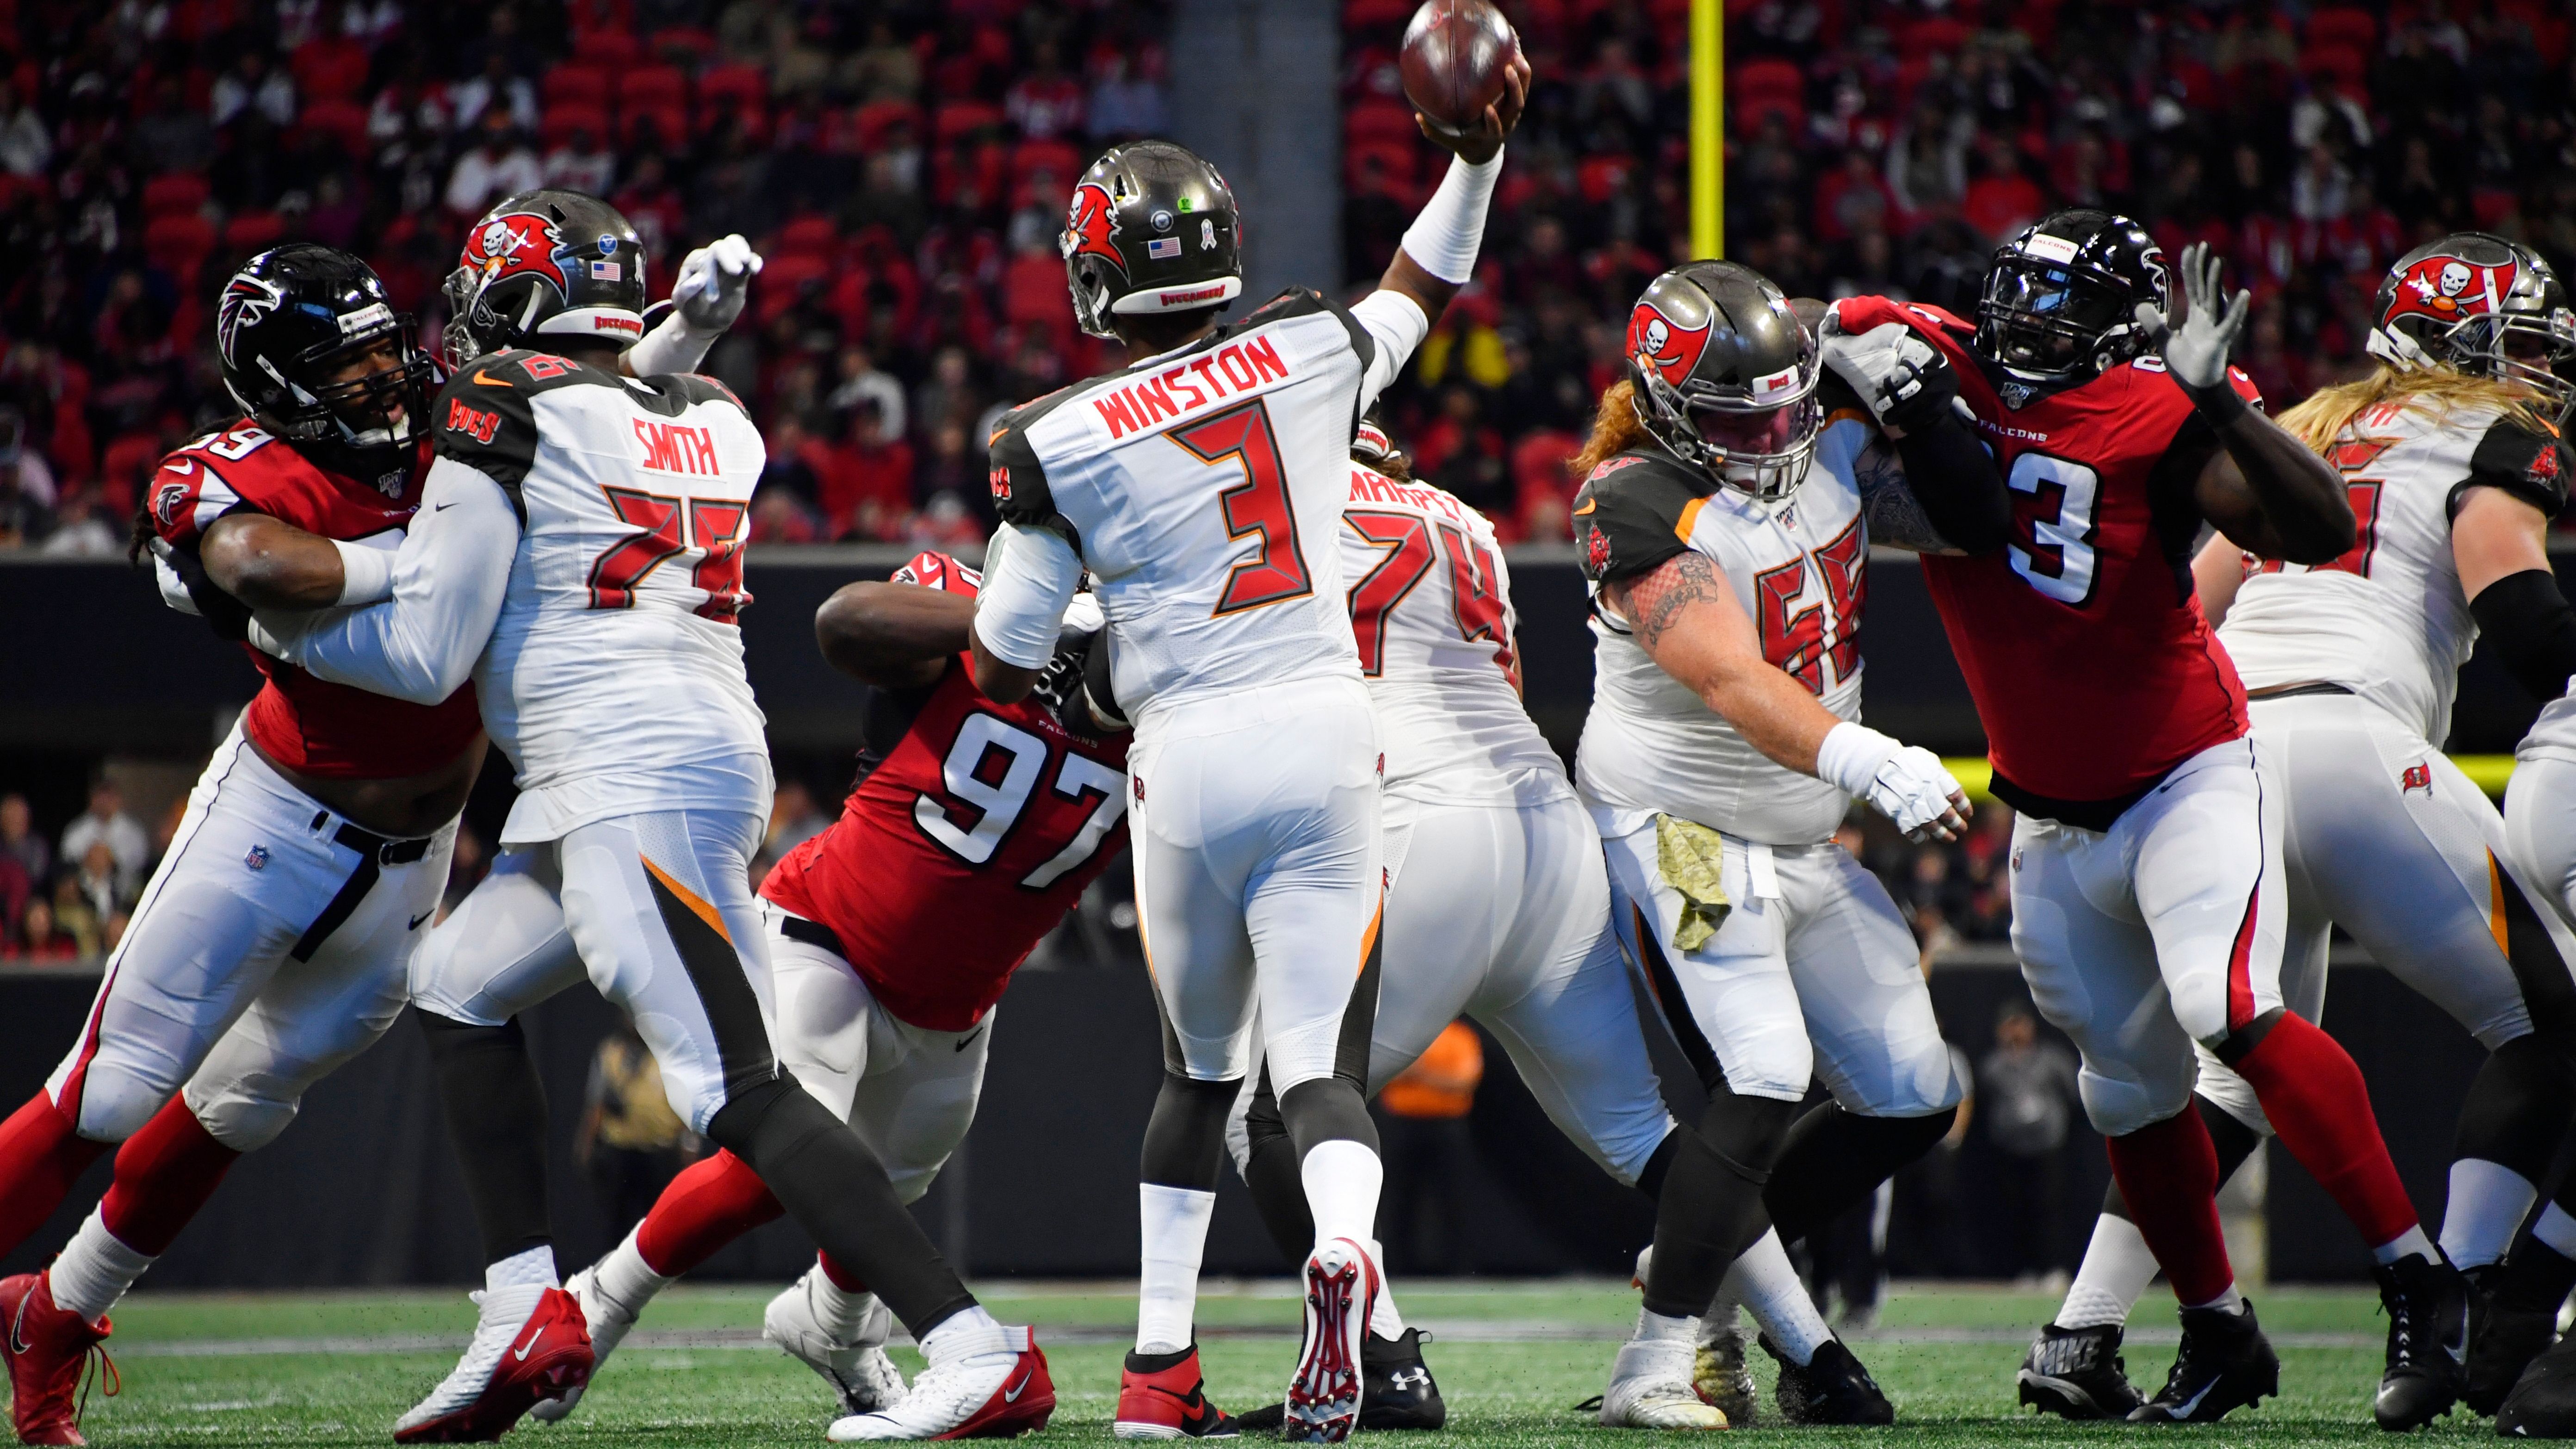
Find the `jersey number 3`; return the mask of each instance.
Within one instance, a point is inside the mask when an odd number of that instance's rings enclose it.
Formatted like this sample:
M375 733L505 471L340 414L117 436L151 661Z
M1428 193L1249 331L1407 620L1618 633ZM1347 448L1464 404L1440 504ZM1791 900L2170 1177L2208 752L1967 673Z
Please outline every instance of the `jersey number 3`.
M943 783L952 800L944 802L924 792L913 807L916 824L935 842L970 865L980 867L994 858L1033 797L1051 748L1043 739L993 716L977 712L966 717L942 766ZM1052 790L1078 807L1087 798L1097 802L1069 843L1019 881L1022 887L1041 891L1089 859L1121 817L1124 807L1125 773L1067 750L1061 757ZM970 823L960 825L959 816L971 816Z
M1283 460L1264 400L1254 399L1167 434L1178 445L1210 466L1232 461L1243 470L1243 481L1221 491L1220 502L1226 532L1231 540L1257 534L1256 550L1233 565L1213 613L1217 616L1311 595L1311 578L1299 545Z

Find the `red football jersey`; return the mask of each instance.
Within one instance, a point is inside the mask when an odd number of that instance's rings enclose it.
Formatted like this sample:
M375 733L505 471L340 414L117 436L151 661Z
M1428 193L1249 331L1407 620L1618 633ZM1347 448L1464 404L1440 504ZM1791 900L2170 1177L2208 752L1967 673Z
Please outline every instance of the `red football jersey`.
M150 508L159 535L175 547L195 548L203 530L225 514L245 510L261 513L322 537L353 542L404 529L419 505L422 469L409 471L399 495L326 471L246 418L225 430L199 439L169 454L151 481ZM245 732L270 758L301 773L322 778L388 779L420 774L456 759L482 731L480 715L470 682L438 706L421 706L323 680L244 645L267 682L245 711Z
M1989 368L1966 347L1974 327L1939 308L1860 297L1841 303L1844 328L1858 332L1894 319L1908 324L1949 356L1965 399L2012 492L2012 541L1997 553L1972 558L1925 556L1926 581L1989 738L1991 761L2006 798L2017 803L2111 801L2146 789L2182 760L2248 729L2244 687L2196 601L2188 557L2202 520L2189 490L2198 466L2157 474L2177 445L2204 458L2218 443L2157 357L2140 357L2068 389L2030 389ZM2259 406L2259 392L2243 373L2230 369L2237 391Z
M931 687L913 694L881 690L880 706L910 714L872 727L872 736L900 735L861 759L866 768L835 824L779 861L760 892L782 908L832 929L845 957L882 1006L907 1024L939 1031L969 1031L999 997L1017 967L1124 844L1127 733L1092 742L1071 734L1037 695L1004 707L975 689L969 656L960 653ZM947 583L953 591L971 591L971 576Z

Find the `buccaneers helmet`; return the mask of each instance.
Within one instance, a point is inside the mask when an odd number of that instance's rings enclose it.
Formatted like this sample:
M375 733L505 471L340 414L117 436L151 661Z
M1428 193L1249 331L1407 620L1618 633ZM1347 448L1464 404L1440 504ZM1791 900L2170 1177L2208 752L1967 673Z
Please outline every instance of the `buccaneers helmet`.
M1823 420L1815 395L1823 371L1816 343L1776 284L1736 262L1702 260L1669 270L1648 285L1632 309L1624 346L1637 416L1647 432L1676 457L1708 474L1713 480L1765 501L1785 499L1806 477Z
M2558 371L2576 359L2576 317L2554 272L2537 253L2509 239L2482 232L2463 232L2418 247L2398 260L2378 287L2375 323L2366 350L2400 369L2437 365L2532 388L2561 410L2576 400L2576 385Z
M1240 214L1231 188L1211 164L1185 148L1167 142L1147 141L1114 146L1091 165L1074 189L1060 243L1077 322L1088 335L1114 340L1111 317L1223 306L1242 291Z
M399 495L416 460L416 442L426 434L432 363L416 342L412 317L393 311L380 278L357 256L315 243L291 243L254 255L226 284L217 305L216 330L222 376L235 401L264 428L324 468ZM384 354L387 364L352 376L340 376L371 353Z
M444 283L449 319L443 347L451 366L543 336L595 338L626 346L643 337L646 298L645 255L633 226L609 203L575 191L543 189L514 195L500 202L471 228L456 271Z
M2025 381L2059 384L2081 383L2148 349L2149 339L2136 327L2135 310L2143 302L2164 311L2169 301L2169 277L2161 249L2139 224L2123 215L2092 208L2066 208L2046 216L1996 249L1982 283L1971 350Z

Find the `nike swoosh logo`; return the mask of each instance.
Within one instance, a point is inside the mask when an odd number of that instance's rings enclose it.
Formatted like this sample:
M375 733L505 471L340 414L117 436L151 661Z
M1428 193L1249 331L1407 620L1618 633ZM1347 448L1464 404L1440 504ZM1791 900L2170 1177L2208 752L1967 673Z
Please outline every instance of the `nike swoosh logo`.
M523 1362L546 1331L544 1325L538 1325L525 1344L513 1353L514 1360Z
M421 924L435 914L436 907L417 916L410 919L406 930L417 929Z
M1572 510L1573 516L1582 516L1592 514L1597 509L1597 499L1586 497L1581 506Z
M2188 1419L2195 1413L2202 1402L2216 1386L2217 1380L2213 1379L2188 1400L2179 1405L2179 1412L2172 1416L2178 1419Z
M184 477L192 474L195 470L195 462L183 459L163 464L163 471L171 471Z
M961 1053L980 1036L983 1028L979 1026L975 1031L971 1032L966 1036L955 1043L953 1051Z
M32 1349L23 1337L23 1323L27 1304L36 1288L31 1285L27 1294L22 1297L11 1317L9 1336L9 1350L14 1355L25 1355Z
M433 506L433 512L442 511L457 505L454 501L450 501Z
M491 377L485 370L477 369L473 380L479 385L495 387L512 387L512 383L506 380Z
M1033 1368L1025 1372L1017 1385L1005 1389L1003 1399L1005 1403L1013 1403L1025 1390L1033 1378L1034 1372Z

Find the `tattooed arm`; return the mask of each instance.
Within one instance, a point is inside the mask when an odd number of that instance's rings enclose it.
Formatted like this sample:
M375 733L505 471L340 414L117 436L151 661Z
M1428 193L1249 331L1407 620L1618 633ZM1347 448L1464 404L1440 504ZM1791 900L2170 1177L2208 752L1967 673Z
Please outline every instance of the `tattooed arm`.
M1853 462L1854 479L1870 543L1918 552L1955 555L1964 553L1943 538L1908 485L1905 469L1893 445L1883 437L1875 437Z
M1687 550L1641 575L1603 584L1602 600L1655 663L1674 679L1688 687L1762 754L1789 769L1815 774L1819 745L1840 721L1799 681L1766 660L1754 626L1727 580L1707 555Z

